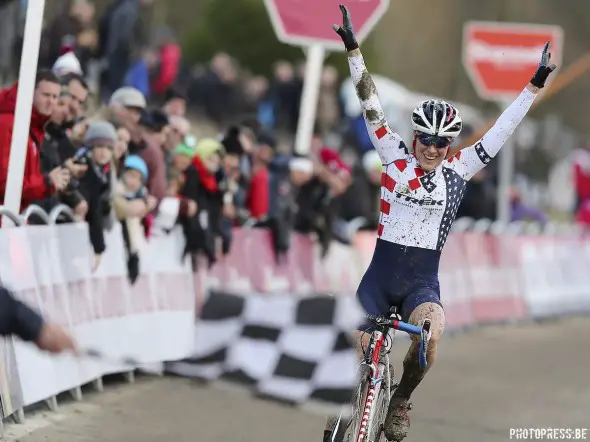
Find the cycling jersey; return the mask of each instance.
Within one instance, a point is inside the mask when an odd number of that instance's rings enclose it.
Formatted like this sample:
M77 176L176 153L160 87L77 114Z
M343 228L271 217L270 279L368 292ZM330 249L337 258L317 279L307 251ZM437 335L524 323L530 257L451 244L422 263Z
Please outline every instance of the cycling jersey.
M438 272L440 254L446 241L464 193L466 182L487 164L497 153L530 109L536 95L525 88L515 101L506 109L493 126L477 143L460 151L453 157L444 161L431 172L425 173L400 137L388 125L373 82L367 71L361 55L348 58L352 78L361 104L366 125L373 144L383 164L381 186L380 218L377 242L372 260L358 288L357 295L365 310L371 315L388 314L390 306L398 306L403 320L408 321L410 313L422 303L431 302L441 305ZM361 329L370 330L371 326L365 325Z
M453 157L445 161L430 173L425 173L420 169L416 157L411 154L400 136L389 127L380 104L374 84L367 71L362 56L348 57L352 78L362 107L366 125L374 146L380 157L383 165L381 188L380 220L377 235L384 240L398 244L441 251L444 245L455 217L465 189L466 182L487 164L497 153L525 116L536 96L526 88L503 113L492 128L475 144L462 150Z

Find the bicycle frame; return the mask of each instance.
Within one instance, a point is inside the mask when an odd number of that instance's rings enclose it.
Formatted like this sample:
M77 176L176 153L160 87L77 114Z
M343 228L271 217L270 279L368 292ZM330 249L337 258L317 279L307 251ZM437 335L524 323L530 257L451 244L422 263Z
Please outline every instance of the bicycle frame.
M383 386L382 379L383 381L382 369L379 364L381 351L385 341L385 338L389 332L389 326L386 331L376 330L371 334L370 341L365 357L364 363L369 366L370 371L369 376L369 383L364 401L364 405L359 427L355 442L362 442L366 440L368 430L370 429L375 413L375 408L373 405L374 400L379 397L380 390ZM389 365L386 360L386 369L389 370ZM386 389L389 390L389 384ZM389 391L386 392L389 396Z
M359 428L354 430L356 435L354 442L366 442L367 434L372 424L374 418L375 412L374 402L383 387L383 370L387 370L387 386L386 397L390 398L390 389L391 381L389 371L389 359L386 352L385 360L382 360L381 354L386 338L390 331L397 330L401 330L411 334L421 335L419 355L420 365L425 369L427 364L426 357L426 353L431 333L430 330L430 321L426 320L421 328L401 321L393 308L390 319L368 316L368 318L376 322L376 328L371 334L368 348L365 353L365 357L362 363L368 366L370 371L368 378L368 388L366 388L366 393L362 401L363 405ZM382 368L380 362L384 363Z

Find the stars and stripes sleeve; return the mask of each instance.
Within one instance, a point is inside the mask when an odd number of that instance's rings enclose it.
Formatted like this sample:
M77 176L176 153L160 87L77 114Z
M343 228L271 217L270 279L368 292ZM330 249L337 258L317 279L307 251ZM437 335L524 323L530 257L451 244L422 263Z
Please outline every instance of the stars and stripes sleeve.
M372 142L384 165L389 164L398 159L404 158L409 152L401 137L390 128L386 120L384 112L380 103L375 85L365 66L364 60L359 50L350 52L348 58L351 75L355 89L361 105L365 122Z
M525 88L512 104L501 114L494 125L477 143L462 150L451 160L456 159L456 167L462 170L457 170L464 180L468 180L487 165L496 155L526 115L535 100L536 94Z

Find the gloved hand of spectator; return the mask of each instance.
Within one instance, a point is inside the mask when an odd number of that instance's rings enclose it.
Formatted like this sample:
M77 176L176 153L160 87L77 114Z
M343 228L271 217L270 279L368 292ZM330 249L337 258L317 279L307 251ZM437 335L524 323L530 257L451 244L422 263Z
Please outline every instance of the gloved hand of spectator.
M70 180L70 173L68 169L61 167L57 167L52 170L49 174L49 178L54 188L59 191L63 191L67 186Z
M333 28L338 34L341 38L344 44L347 51L351 51L359 48L359 45L355 37L353 27L348 10L342 3L339 6L342 13L342 26L334 24Z
M59 325L51 323L44 323L38 338L36 344L39 349L55 353L60 353L68 350L75 353L77 350L76 344L73 339L64 328Z
M135 283L139 275L139 259L138 254L134 253L129 255L127 263L128 269L128 275L130 283L133 284Z

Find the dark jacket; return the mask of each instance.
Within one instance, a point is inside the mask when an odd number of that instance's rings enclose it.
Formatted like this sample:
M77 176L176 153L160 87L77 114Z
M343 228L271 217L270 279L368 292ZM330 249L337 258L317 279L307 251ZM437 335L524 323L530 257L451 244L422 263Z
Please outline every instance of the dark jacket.
M88 165L88 170L85 174L79 181L78 189L83 197L88 203L89 208L86 219L89 227L90 238L95 254L102 254L106 248L104 238L104 219L110 211L111 175L110 164L101 167L93 162L91 156L91 152L87 148L82 148L76 156L78 158L85 158Z
M67 135L65 126L60 125L50 122L46 126L45 136L40 153L40 165L42 173L47 174L57 167L63 166L64 162L75 155L76 150L73 144ZM37 201L36 204L42 207L48 214L53 208L61 203L65 204L71 208L75 208L83 199L77 189L77 182L74 178L70 183L66 191L59 194L55 194L42 200ZM36 221L34 216L29 220L34 223Z
M152 136L148 134L144 138L138 145L136 152L146 163L148 170L148 176L147 187L149 194L155 197L160 202L166 196L167 188L166 165L164 153L161 147Z
M41 316L36 312L20 301L14 298L10 292L5 287L0 287L0 336L16 335L25 341L35 341L38 339L44 322Z
M295 200L295 190L291 183L289 166L290 156L276 155L269 166L269 171L270 177L269 182L270 200L267 224L271 231L275 256L278 259L288 251L290 243L290 237L294 222Z
M186 239L185 253L189 254L204 253L212 265L215 261L215 242L220 233L220 227L222 208L222 194L219 188L218 177L207 172L197 156L195 161L185 172L185 182L179 196L196 201L198 207L197 214L190 218L185 218L180 220Z
M296 201L297 206L294 223L294 229L299 232L306 234L314 232L318 235L322 256L326 255L333 236L333 232L332 227L337 207L338 200L331 197L328 186L315 176L312 180L300 187L297 194Z
M99 24L99 55L108 58L108 68L105 72L109 94L124 84L125 75L131 66L133 60L133 56L141 45L143 40L142 26L140 16L140 0L115 0L106 10Z

